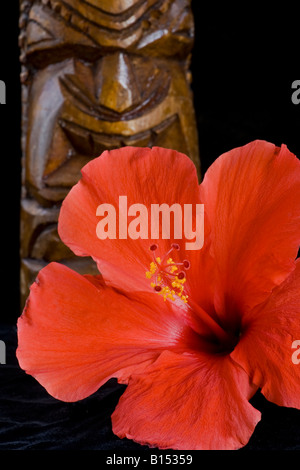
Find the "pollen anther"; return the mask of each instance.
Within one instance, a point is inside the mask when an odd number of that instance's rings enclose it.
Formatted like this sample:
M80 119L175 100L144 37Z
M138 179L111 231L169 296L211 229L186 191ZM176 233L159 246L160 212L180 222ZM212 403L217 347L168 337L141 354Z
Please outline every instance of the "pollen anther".
M184 294L184 284L186 281L186 275L184 269L190 269L190 263L187 259L182 262L175 262L172 257L169 256L173 250L180 251L180 246L174 242L169 250L163 257L156 257L154 254L158 247L156 244L151 245L149 250L153 252L153 260L150 264L149 270L146 273L146 277L152 280L150 284L156 293L162 295L165 301L170 300L174 301L179 298L186 304L188 300L188 296Z

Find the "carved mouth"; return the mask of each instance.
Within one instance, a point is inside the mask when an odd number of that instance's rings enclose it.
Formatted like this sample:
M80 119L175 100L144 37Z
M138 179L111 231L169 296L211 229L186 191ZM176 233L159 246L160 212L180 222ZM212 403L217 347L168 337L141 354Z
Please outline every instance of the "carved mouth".
M126 136L119 134L112 134L98 133L79 125L65 119L60 119L59 124L64 131L73 147L82 154L89 155L99 155L103 150L108 149L117 148L123 146L152 146L156 144L157 137L164 133L168 128L178 120L178 116L175 114L166 119L158 125L139 133L128 136Z
M157 145L167 146L172 149L172 144L164 145L171 131L174 140L174 134L182 143L184 140L180 130L179 118L176 113L159 124L144 131L129 136L125 136L120 134L107 134L90 130L65 119L59 119L59 125L73 149L53 168L52 159L49 160L44 170L43 177L43 187L42 192L47 194L48 199L53 197L58 201L62 200L66 195L68 191L79 179L82 167L93 158L98 156L104 151L122 147L123 146L151 147ZM178 147L179 145L176 141L174 146ZM182 147L182 152L186 149Z

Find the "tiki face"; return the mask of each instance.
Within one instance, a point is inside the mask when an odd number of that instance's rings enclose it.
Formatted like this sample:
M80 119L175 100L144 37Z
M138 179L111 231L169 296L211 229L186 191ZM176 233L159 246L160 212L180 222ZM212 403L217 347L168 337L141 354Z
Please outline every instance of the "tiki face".
M125 145L142 146L159 146L176 149L189 155L198 167L198 143L192 98L189 85L189 57L193 42L193 20L188 0L86 0L42 1L23 2L21 43L23 49L22 60L25 65L23 79L27 104L23 112L24 183L26 195L31 201L27 208L23 207L29 232L43 234L43 251L36 248L37 240L28 242L32 250L24 249L25 258L49 261L44 250L50 245L59 247L52 251L56 260L67 259L71 256L59 244L53 223L47 233L35 226L36 215L28 214L29 207L35 213L34 204L42 205L46 220L53 220L57 206L80 177L80 170L84 164L107 149L117 148Z

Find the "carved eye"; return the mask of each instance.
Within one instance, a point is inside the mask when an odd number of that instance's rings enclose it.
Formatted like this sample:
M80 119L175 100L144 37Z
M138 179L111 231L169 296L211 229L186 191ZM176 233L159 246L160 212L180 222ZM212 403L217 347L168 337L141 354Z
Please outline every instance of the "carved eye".
M76 57L91 62L97 61L103 55L118 50L138 55L159 57L172 56L186 57L190 51L193 41L193 22L192 15L188 0L180 0L157 2L153 0L144 1L132 0L120 0L116 2L109 0L100 1L92 0L82 2L71 0L43 0L39 2L35 2L21 15L20 22L21 33L20 38L22 50L22 63L28 61L37 68L42 68L50 64L64 60L71 57Z
M103 47L89 37L89 23L75 13L68 7L57 1L44 0L42 3L34 3L30 10L22 14L20 24L21 30L19 38L20 46L22 50L21 59L23 63L29 62L37 68L42 68L74 56L91 62L100 59Z
M165 1L161 8L156 10L150 10L146 21L144 21L144 28L143 35L136 46L136 52L143 55L166 56L180 56L185 57L190 51L193 44L194 34L194 26L192 13L189 2L174 0L169 7Z

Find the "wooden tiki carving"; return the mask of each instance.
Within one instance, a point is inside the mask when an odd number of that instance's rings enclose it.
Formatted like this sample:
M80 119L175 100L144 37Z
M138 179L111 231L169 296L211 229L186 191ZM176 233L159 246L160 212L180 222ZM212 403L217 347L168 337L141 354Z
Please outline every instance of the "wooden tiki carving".
M96 273L95 264L89 259L75 257L59 240L57 226L60 204L70 189L79 179L82 166L106 150L128 145L137 146L160 146L174 149L187 153L199 169L197 132L191 91L189 66L193 40L193 17L189 0L25 0L20 2L20 32L22 99L22 139L23 167L21 209L21 295L23 304L38 271L49 262L58 261L68 265L79 272Z

